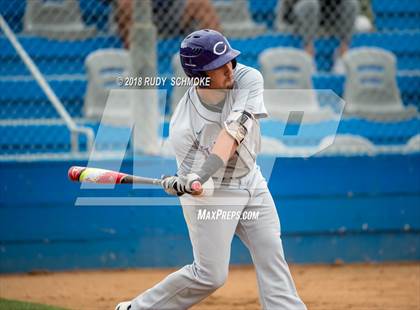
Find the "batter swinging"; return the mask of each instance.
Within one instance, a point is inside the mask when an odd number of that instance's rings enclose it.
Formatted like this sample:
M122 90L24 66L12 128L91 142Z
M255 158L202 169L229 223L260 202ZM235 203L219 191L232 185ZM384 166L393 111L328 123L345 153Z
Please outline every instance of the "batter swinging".
M178 168L177 175L163 179L162 185L168 194L179 195L193 248L194 262L171 274L152 288L130 301L120 303L116 309L121 310L153 309L157 310L170 309L177 310L186 309L199 302L224 284L228 274L231 243L235 232L250 251L256 270L261 304L263 308L271 310L306 309L297 292L284 257L280 234L280 225L274 202L256 161L260 146L259 118L268 117L263 100L263 77L257 70L237 63L236 58L241 52L231 48L226 38L215 30L204 29L192 33L183 40L180 50L181 63L186 74L190 77L209 76L211 80L209 87L191 87L177 105L170 123L170 140L175 151ZM249 220L235 217L212 220L200 220L197 213L218 209L235 212L259 211L257 220ZM202 184L213 181L215 190L212 197L188 195L192 193L191 184L198 179Z

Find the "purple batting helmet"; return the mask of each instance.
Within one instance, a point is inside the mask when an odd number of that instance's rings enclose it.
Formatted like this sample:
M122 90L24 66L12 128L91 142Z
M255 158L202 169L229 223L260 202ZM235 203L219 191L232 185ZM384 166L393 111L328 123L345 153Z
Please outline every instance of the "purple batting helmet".
M235 58L241 53L238 50L232 49L226 38L220 33L214 30L208 29L202 29L194 32L190 34L182 41L180 49L180 58L183 69L187 76L192 77L198 77L205 76L205 71L213 70L222 66L231 61L233 62L233 67L237 66Z

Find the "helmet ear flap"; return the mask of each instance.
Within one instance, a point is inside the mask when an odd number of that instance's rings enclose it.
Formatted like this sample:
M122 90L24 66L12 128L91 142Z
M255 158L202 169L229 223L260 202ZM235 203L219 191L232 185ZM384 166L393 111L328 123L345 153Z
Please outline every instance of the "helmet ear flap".
M231 61L232 63L232 67L234 70L237 64L236 58Z

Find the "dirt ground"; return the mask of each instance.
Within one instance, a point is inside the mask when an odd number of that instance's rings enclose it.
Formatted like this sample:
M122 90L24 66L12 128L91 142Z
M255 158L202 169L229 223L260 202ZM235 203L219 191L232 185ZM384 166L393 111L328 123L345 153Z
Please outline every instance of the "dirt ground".
M310 309L317 310L346 310L350 309L389 310L420 309L420 263L405 263L397 264L312 265L292 265L291 269L300 295ZM117 302L130 299L153 285L170 273L173 269L139 269L135 270L99 271L88 271L10 275L0 275L0 297L55 305L71 309L114 309ZM197 310L214 310L218 309L229 310L260 309L254 269L249 266L231 268L227 283L220 289L192 309Z

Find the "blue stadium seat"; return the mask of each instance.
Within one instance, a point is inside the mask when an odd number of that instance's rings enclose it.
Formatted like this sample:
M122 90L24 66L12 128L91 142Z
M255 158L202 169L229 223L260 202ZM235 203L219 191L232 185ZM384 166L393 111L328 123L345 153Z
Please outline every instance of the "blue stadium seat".
M396 33L378 33L358 34L354 36L351 43L351 47L371 46L378 47L391 51L398 57L398 70L415 70L420 69L420 32L400 32ZM241 39L231 39L231 45L242 52L238 59L242 63L258 68L257 58L262 51L267 48L283 46L286 47L301 47L301 41L299 37L291 35L279 34L267 34L255 38ZM319 71L330 71L333 64L333 54L340 42L335 38L321 38L315 41L316 57L317 67ZM171 74L170 64L171 58L178 50L181 39L161 40L158 45L158 58L159 56L158 71L162 74Z
M420 111L420 74L411 74L401 74L397 75L397 81L403 102L406 105L412 105L416 106L418 111Z
M95 25L97 29L102 30L106 30L108 26L108 18L110 11L110 2L99 0L78 0L81 2L79 4L84 22L88 25ZM27 0L21 0L13 2L9 0L0 0L0 12L5 18L9 25L15 33L20 33L23 28L23 18L25 13L26 3Z
M408 32L386 33L381 33L359 34L354 36L351 43L351 47L360 47L364 46L379 47L391 51L397 56L398 62L398 70L416 70L420 69L420 31L418 32Z
M79 4L82 15L83 21L88 25L95 25L97 29L105 31L108 29L109 25L108 26L109 17L110 11L111 13L110 1L96 0L80 0Z
M58 117L55 111L40 88L32 78L0 78L0 119L23 118L31 118L35 116L32 113L36 110L39 115L46 118ZM81 77L70 77L66 78L52 78L48 79L51 86L73 117L81 117L87 82L85 78ZM420 79L420 75L412 74L398 74L397 81L403 101L405 105L415 105L420 110ZM314 87L318 89L331 89L341 97L343 93L344 75L318 74L313 77ZM28 110L28 106L34 107ZM24 93L19 90L25 89ZM13 114L9 112L18 112Z
M88 40L70 42L66 41L53 41L37 37L25 36L18 37L44 74L67 74L84 73L83 63L86 56L91 52L99 48L116 47L122 47L119 37L102 35ZM394 52L398 58L398 68L404 70L420 69L420 32L410 32L408 33L376 33L355 35L352 41L351 47L370 46L377 46ZM238 60L247 65L258 67L257 60L258 56L264 49L277 46L296 47L302 46L299 38L291 35L277 34L269 34L249 39L232 39L230 44L243 52ZM4 37L0 36L0 43L4 47L0 51L0 76L21 75L28 75L29 73L9 43ZM181 41L180 37L175 39L162 40L158 42L158 72L165 74L171 74L171 58L178 50ZM315 42L317 52L316 59L319 71L329 71L332 65L332 55L339 41L331 37L330 39L320 39Z
M40 68L42 73L47 74L67 74L84 73L84 60L89 53L97 49L111 47L120 48L122 45L120 39L115 36L109 36L101 35L91 39L75 41L68 41L50 40L38 37L21 35L18 39L26 51ZM0 36L0 46L3 46L0 50L0 76L29 75L28 71L10 43L4 36Z
M7 125L7 126L0 125L0 155L12 154L43 153L47 150L50 152L68 152L71 150L70 141L70 132L62 121L61 124L54 124L50 125L42 124L32 124L24 126ZM101 130L106 130L107 139L105 145L97 144L97 149L106 150L126 149L126 140L120 138L127 135L128 128L102 125ZM91 121L92 122L84 122L83 125L92 128L96 134L99 128L99 123ZM79 141L79 145L82 150L86 148L86 140L84 136L80 136Z
M64 124L46 125L33 124L25 126L5 125L0 125L0 155L11 154L40 153L45 152L46 148L49 152L70 152L70 137L69 132ZM374 122L358 119L348 119L340 122L337 134L346 134L359 135L368 139L373 143L377 145L404 145L412 137L420 133L420 120L418 119L394 123L386 123ZM299 140L294 138L290 139L279 132L278 128L284 128L280 121L272 120L268 120L261 123L261 129L263 136L275 138L280 140L287 144L293 141L293 145L314 145L319 143L331 129L331 123L327 121L303 126L311 127L305 132L311 132L312 134ZM126 135L127 128L110 126L107 126L107 138L106 145L97 147L109 149L120 149L124 147L121 136ZM88 122L83 125L91 127L96 133L100 125L95 122ZM80 141L81 148L85 147L85 139L81 136ZM167 136L168 123L164 123L164 136ZM293 124L289 126L300 126Z
M50 84L73 117L81 117L86 87L84 60L90 52L100 48L121 48L122 44L118 36L100 35L92 39L76 41L57 41L31 36L19 35L19 40L45 75L64 75L60 77L48 78ZM6 38L0 34L0 114L0 121L6 119L39 117L55 119L58 115L30 74ZM64 125L46 126L34 125L32 126L0 126L0 153L5 154L7 147L16 148L25 152L45 151L45 146L57 144L60 151L70 151L69 134ZM370 46L380 47L391 51L398 57L398 70L420 70L420 31L357 34L352 38L351 47ZM376 144L404 144L410 136L419 133L419 120L414 120L392 124L373 123L361 120L345 120L340 123L339 133L361 135L366 137ZM372 4L376 17L376 25L379 30L388 29L419 29L420 2L408 0L373 0ZM258 68L258 55L266 48L282 46L289 47L301 47L301 40L297 36L274 33L246 39L231 39L231 45L242 52L239 62ZM98 28L106 31L110 5L102 0L80 0L80 5L84 20L88 24L95 24ZM415 104L420 111L420 75L414 72L409 74L399 72L397 79L404 105ZM171 75L171 58L178 50L182 37L158 41L158 72L162 75ZM334 49L340 44L336 38L326 38L315 41L317 66L319 71L329 71L332 65ZM255 21L265 22L270 28L275 17L276 0L249 0L249 9ZM18 32L22 30L22 23L26 2L22 0L11 8L9 0L0 0L0 11L10 24L13 30ZM313 76L314 87L321 89L332 89L342 97L344 77L323 73ZM42 140L31 139L22 144L17 138L27 137L29 132L37 134ZM272 123L267 122L262 125L264 134L270 135ZM89 124L92 128L97 129L97 124Z
M375 122L359 119L344 119L340 121L337 134L347 134L358 135L367 138L373 143L379 145L404 145L413 136L420 133L420 119L414 119L407 121L388 123ZM304 138L300 141L294 137L290 139L284 136L283 132L279 132L278 128L284 128L280 121L270 119L261 123L261 132L263 136L271 137L281 140L286 144L291 140L296 146L296 143L314 145L319 144L322 139L327 135L331 129L332 125L331 121L304 125L308 127L305 131L312 134ZM300 124L288 124L288 127L296 127L289 130L299 130Z
M55 118L59 116L37 83L32 78L2 78L0 81L0 119L29 118ZM81 117L81 110L83 105L87 82L84 78L80 79L69 78L69 79L60 78L56 79L48 79L50 85L62 102L70 114L74 117Z
M393 52L398 57L398 70L415 70L420 69L420 32L399 32L395 33L371 33L357 34L352 37L351 48L365 46L380 47ZM331 70L333 63L333 55L335 50L339 44L339 40L335 38L320 38L315 41L316 58L317 70L328 72ZM292 46L300 47L300 43L299 39L295 37L295 41ZM246 49L243 53L247 53Z
M384 16L378 15L375 19L376 28L380 31L395 30L395 29L402 30L418 30L420 22L420 15L408 16Z
M415 0L372 0L372 7L375 13L386 14L394 14L398 13L399 14L404 13L402 14L413 13L420 13L420 2Z
M23 28L23 18L25 11L26 4L26 0L15 1L5 0L0 0L0 12L3 16L10 27L15 33L21 32Z
M376 27L379 31L394 30L418 30L420 23L420 1L412 0L372 0L372 7L375 14L375 21Z
M276 15L277 0L267 0L263 1L259 0L249 0L249 10L252 17L257 23L265 23L268 28L272 30Z
M411 74L397 73L397 82L401 95L404 105L415 105L420 112L420 74ZM344 86L345 77L342 75L324 74L320 73L313 76L313 80L314 88L319 89L330 89L334 91L338 96L343 96Z
M50 152L71 152L70 142L70 133L65 125L44 125L16 126L11 125L7 126L0 126L0 155L17 154L25 154L29 153L33 154L45 152L46 148Z
M335 49L339 46L339 39L330 37L332 38L320 38L315 41L315 48L316 52L315 59L317 66L317 71L323 71L330 72L334 62L334 53Z

